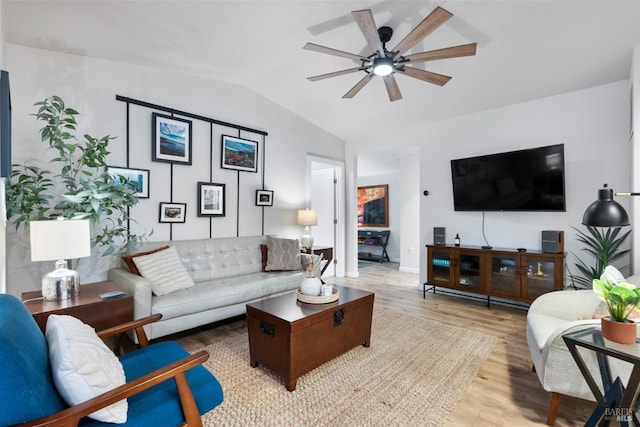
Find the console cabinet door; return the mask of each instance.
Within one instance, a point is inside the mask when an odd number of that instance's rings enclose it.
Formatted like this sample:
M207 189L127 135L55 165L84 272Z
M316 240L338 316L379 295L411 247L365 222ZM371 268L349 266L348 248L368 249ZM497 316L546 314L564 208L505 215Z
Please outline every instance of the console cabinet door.
M471 249L458 248L456 256L455 281L454 288L462 291L475 292L485 292L485 278L483 272L483 265L484 255L482 251Z
M500 252L494 251L487 254L486 270L488 275L488 294L497 296L517 298L521 297L521 258L520 254L511 252Z
M454 288L454 266L455 261L453 248L433 246L427 246L427 280L429 284L442 287Z
M523 255L522 288L522 298L530 302L542 294L556 290L561 290L563 282L564 258L562 254L529 254Z

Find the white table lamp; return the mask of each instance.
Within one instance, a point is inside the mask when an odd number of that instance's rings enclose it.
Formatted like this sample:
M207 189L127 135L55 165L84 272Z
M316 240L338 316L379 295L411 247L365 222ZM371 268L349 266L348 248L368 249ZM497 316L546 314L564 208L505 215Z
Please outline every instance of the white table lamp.
M303 233L300 240L300 244L302 248L310 250L313 245L313 236L311 235L310 226L314 226L317 225L317 210L304 209L306 210L298 210L297 219L298 224L305 226Z
M78 272L67 268L67 259L74 259L91 256L90 231L90 225L89 220L65 220L61 218L57 220L31 221L29 225L30 229L31 261L56 261L54 270L44 275L42 281L42 295L44 300L61 300L76 297L79 291L80 281Z

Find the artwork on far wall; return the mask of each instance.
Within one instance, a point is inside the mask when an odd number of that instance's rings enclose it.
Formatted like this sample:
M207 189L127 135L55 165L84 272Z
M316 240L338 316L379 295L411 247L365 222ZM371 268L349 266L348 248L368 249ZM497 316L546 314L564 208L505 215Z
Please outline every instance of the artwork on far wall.
M198 216L225 216L225 184L213 183L198 182Z
M192 165L192 130L191 121L183 119L156 113L152 113L152 161L184 164Z
M185 223L186 219L186 203L173 203L161 202L159 212L159 223Z
M272 206L273 204L273 191L265 190L256 190L256 200L255 204L258 206Z
M149 198L149 170L145 169L124 168L112 166L107 166L106 171L113 179L116 184L122 182L123 178L135 184L136 191L135 196L139 198Z
M221 168L228 169L251 172L257 172L258 154L258 142L239 138L226 135L222 135L222 163Z
M358 222L359 227L389 227L389 201L388 184L378 185L358 187L357 196Z

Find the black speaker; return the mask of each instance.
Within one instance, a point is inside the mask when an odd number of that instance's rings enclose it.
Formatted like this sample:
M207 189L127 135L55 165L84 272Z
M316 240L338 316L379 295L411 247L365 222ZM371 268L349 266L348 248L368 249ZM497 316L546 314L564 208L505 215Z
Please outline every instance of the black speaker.
M433 239L434 245L445 245L446 243L446 238L445 227L434 227L433 230Z
M541 232L541 251L545 253L564 253L564 232L559 230L546 230Z

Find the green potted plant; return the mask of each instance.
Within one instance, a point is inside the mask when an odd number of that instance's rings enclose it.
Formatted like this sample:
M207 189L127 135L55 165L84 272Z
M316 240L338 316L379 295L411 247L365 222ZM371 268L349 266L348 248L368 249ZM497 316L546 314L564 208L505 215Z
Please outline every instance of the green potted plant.
M593 280L601 277L605 267L620 259L630 253L629 249L621 249L624 243L630 234L631 229L621 234L621 227L614 227L600 228L586 225L587 231L585 232L574 227L577 233L577 240L584 244L583 251L587 253L595 259L595 265L589 265L588 263L576 256L577 261L575 265L579 272L579 275L570 274L572 281L580 287L587 288L592 286ZM624 270L629 267L625 266L620 269Z
M636 339L636 323L628 319L630 315L636 307L640 306L640 289L631 284L625 282L620 273L612 267L607 266L601 278L593 280L593 291L605 304L610 317L602 317L601 321L603 336L610 340L621 343L634 343Z
M107 255L125 252L146 236L131 234L129 230L129 209L138 203L135 185L122 177L118 183L106 171L106 159L109 153L108 144L114 137L107 135L99 139L86 134L80 142L75 135L78 111L67 106L59 96L53 96L35 104L38 108L35 118L45 124L40 131L41 140L49 144L48 150L55 151L55 156L50 160L51 170L42 168L33 162L13 166L11 178L6 190L7 218L19 229L21 225L26 229L30 221L53 219L60 217L68 219L89 219L93 225L92 243L102 249L102 254Z

